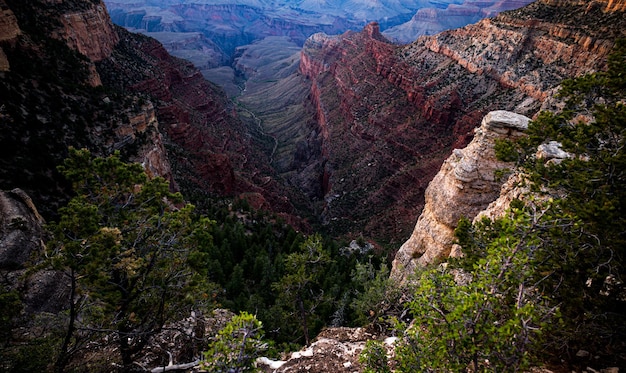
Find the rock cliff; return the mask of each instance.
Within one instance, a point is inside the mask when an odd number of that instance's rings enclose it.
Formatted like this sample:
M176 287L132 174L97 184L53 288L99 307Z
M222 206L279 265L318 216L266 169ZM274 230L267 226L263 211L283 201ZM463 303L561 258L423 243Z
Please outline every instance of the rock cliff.
M277 182L266 155L254 138L254 134L237 116L233 105L219 88L205 80L200 72L189 62L171 56L157 40L118 28L117 32L120 36L120 41L110 57L96 63L105 85L124 91L147 95L154 102L161 131L172 150L166 154L174 169L174 180L182 182L188 195L195 191L230 197L254 193L258 200L257 206L277 212L290 214L294 211L289 200L290 192Z
M336 232L348 232L358 226L367 235L399 240L410 235L410 230L423 206L423 194L427 185L452 150L467 145L474 129L489 111L506 109L529 117L552 104L551 98L562 79L605 68L605 58L616 38L626 35L626 20L620 6L608 1L593 3L539 1L517 10L505 12L494 18L483 20L476 24L430 36L425 36L406 46L398 46L385 41L374 23L359 33L349 32L338 36L314 35L306 42L301 55L301 73L311 81L310 99L315 107L324 168L319 175L325 197L324 218Z
M98 1L39 1L35 4L12 0L2 0L0 53L0 89L3 99L0 116L4 130L0 137L1 153L0 187L6 189L17 187L24 189L41 207L43 216L51 217L65 199L67 187L55 168L67 153L67 146L90 148L96 155L106 155L118 149L126 159L142 163L149 174L162 176L169 180L173 188L182 187L220 196L235 196L253 193L258 206L280 212L292 213L288 192L276 181L268 161L250 130L237 116L221 90L204 80L200 72L188 62L170 56L158 42L144 36L132 34L112 24L102 3Z
M474 138L466 148L454 150L453 154L444 162L440 170L430 183L425 193L425 206L416 224L412 235L402 246L397 253L393 264L392 277L400 280L407 274L414 272L416 267L431 264L448 257L453 250L454 230L461 217L473 218L499 197L501 185L506 181L496 176L496 171L511 168L513 164L496 160L494 146L496 139L514 139L520 137L527 126L530 119L521 115L505 111L493 111L485 116L480 127L476 129Z
M10 191L0 191L0 272L3 278L2 290L17 290L23 295L25 312L57 312L62 309L68 294L62 274L51 271L39 271L29 276L25 276L30 261L34 255L40 255L45 247L44 242L46 238L43 227L44 221L30 197L23 191L19 189L14 189Z
M558 82L569 74L576 76L604 67L604 60L616 37L623 35L623 27L612 27L624 24L624 13L620 10L615 12L609 9L619 9L619 4L612 4L608 1L591 4L571 2L538 1L521 10L506 13L492 20L485 20L462 29L419 40L413 46L422 45L431 51L444 54L475 75L489 74L502 85L523 93L528 101L542 102L544 110L554 104L552 97ZM396 255L392 275L400 279L413 271L416 266L423 266L444 259L453 251L453 231L460 217L464 216L472 219L491 203L490 209L482 214L488 216L496 216L507 206L513 196L524 192L515 188L512 182L507 182L500 191L501 183L493 179L487 183L480 179L481 192L472 194L475 188L464 183L475 183L475 179L463 174L465 170L474 169L481 173L493 174L494 168L506 168L506 165L494 162L492 150L476 153L474 149L481 143L485 144L486 123L495 118L491 114L486 116L474 139L466 149L454 151L442 167L441 171L432 181L426 193L426 204L412 235L404 244ZM518 45L529 44L531 53L508 48L496 41L468 47L467 40L477 43L484 30L504 30L508 40L519 40ZM537 15L548 13L560 22L549 22ZM528 115L535 115L532 111L521 111ZM597 20L590 23L585 17ZM539 60L531 65L532 58ZM519 136L514 133L506 136Z

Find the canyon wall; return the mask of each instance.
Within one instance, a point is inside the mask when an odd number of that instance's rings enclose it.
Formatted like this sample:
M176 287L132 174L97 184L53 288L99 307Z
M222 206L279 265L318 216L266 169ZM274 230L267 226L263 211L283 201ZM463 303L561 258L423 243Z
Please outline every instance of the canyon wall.
M473 136L473 130L490 110L506 110L531 117L539 110L553 105L552 97L563 79L602 69L616 37L625 35L626 26L623 11L608 11L609 1L594 6L572 2L556 5L546 1L540 1L463 28L423 37L406 46L392 45L381 36L377 24L368 25L361 33L349 32L338 36L314 35L305 44L301 57L301 72L311 83L310 100L316 108L324 168L319 177L323 184L325 202L323 215L331 229L338 233L353 232L358 228L370 237L384 237L395 242L408 236L423 206L424 189L453 149L467 145Z
M46 217L53 216L66 197L67 185L55 169L67 153L68 146L89 148L95 155L106 155L119 150L124 159L141 163L149 174L166 178L174 189L184 188L191 193L233 197L250 196L257 207L284 213L286 218L297 223L292 217L291 193L278 182L260 145L256 143L250 129L238 118L232 105L221 90L207 81L191 63L172 57L156 40L129 32L112 24L103 4L97 1L40 1L36 7L17 0L2 0L0 49L0 64L4 73L0 87L3 99L0 118L9 128L0 136L1 154L0 189L21 188L31 195Z
M473 73L491 75L499 84L523 93L531 100L542 103L542 109L549 109L557 103L553 96L560 81L568 76L577 76L605 68L605 59L616 38L624 36L624 13L619 4L608 1L591 3L539 1L520 11L509 12L492 20L485 20L462 29L419 40L412 47L420 45L430 51L443 54ZM491 121L498 122L501 115L496 113L487 114L468 147L454 151L431 182L426 192L426 204L409 239L400 247L393 264L392 277L402 281L418 267L438 262L450 256L459 255L459 247L454 245L453 231L461 217L473 219L479 216L495 217L501 214L511 200L523 192L515 185L521 175L514 174L509 181L494 178L496 169L505 169L511 166L494 159L493 138L515 138L521 136L519 123L528 121L517 114L507 113L502 123L511 122L513 130L503 131L489 125ZM507 40L518 40L507 47L504 43L494 42L494 36L485 37L484 31L496 32L503 29ZM537 16L548 12L564 23L549 22ZM524 45L529 48L528 52L523 52ZM523 105L515 110L521 113Z
M0 188L8 190L19 187L29 194L40 208L44 216L51 217L67 198L67 185L56 169L66 155L68 146L89 148L96 155L105 155L119 150L126 159L142 163L149 174L161 176L171 180L172 176L157 118L155 107L152 103L135 95L103 89L100 75L95 65L110 56L119 41L119 37L102 4L89 1L65 2L52 1L40 2L35 6L20 1L8 0L1 3L0 22L3 26L0 47L6 61L1 77L2 108L0 118L4 129L0 138Z
M459 3L448 4L445 8L441 7L428 7L419 9L411 19L407 22L390 28L384 31L384 35L392 40L402 43L409 43L415 41L419 36L426 35L434 35L443 31L451 29L458 28L477 22L482 19L488 17L493 17L503 11L520 8L532 2L534 0L508 0L498 1L469 0Z
M240 119L236 113L233 105L219 88L205 80L200 72L189 62L171 56L157 40L117 28L121 40L111 57L98 62L97 66L105 85L121 90L146 94L155 104L156 115L162 133L171 149L166 155L174 167L174 180L184 182L185 191L192 193L205 193L216 196L254 196L255 207L286 214L288 220L294 209L290 201L290 191L278 182L267 156L255 139L251 131Z

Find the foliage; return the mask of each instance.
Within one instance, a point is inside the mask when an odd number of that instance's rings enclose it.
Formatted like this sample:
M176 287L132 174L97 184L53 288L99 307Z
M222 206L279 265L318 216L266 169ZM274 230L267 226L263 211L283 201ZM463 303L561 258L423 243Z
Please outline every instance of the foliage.
M158 332L166 322L190 307L183 307L196 299L196 291L203 280L194 268L202 267L203 252L209 249L212 243L208 235L214 222L193 215L193 205L175 206L183 200L180 194L171 193L167 183L161 178L148 179L140 165L123 163L117 154L104 158L93 158L88 150L70 149L70 156L59 169L71 182L77 194L66 207L60 208L60 221L49 226L55 237L49 246L54 249L47 254L52 267L65 273L70 289L67 329L56 364L58 370L63 370L69 359L95 332L115 333L123 364L129 367L135 354L141 351L151 336Z
M545 346L555 357L572 356L580 349L591 351L593 356L601 356L608 364L626 348L623 342L626 322L624 279L624 261L626 253L626 108L623 101L626 97L626 41L619 40L608 60L609 71L596 73L563 82L560 94L566 101L565 109L556 113L543 112L530 124L527 137L508 144L507 149L514 148L519 163L536 195L549 202L549 208L531 225L521 225L521 229L527 230L539 225L545 227L537 236L536 249L532 259L534 281L538 283L540 291L550 297L552 305L560 305L564 324L543 331L548 337ZM466 232L462 245L469 258L465 263L466 268L484 257L483 248L494 240L499 222L474 226ZM569 157L555 162L535 157L537 146L555 140ZM523 204L531 206L539 204L526 199Z
M404 331L402 341L396 349L399 371L405 372L424 371L463 371L469 367L474 371L513 372L528 368L531 358L529 351L541 341L541 328L558 311L549 307L533 281L532 260L540 227L534 227L530 230L522 229L533 225L534 215L516 210L512 215L501 220L492 234L492 239L484 249L486 254L475 263L470 273L442 266L422 271L415 279L416 286L409 306L414 318L413 325Z
M65 273L71 293L66 316L66 330L56 362L59 371L88 343L104 333L115 333L124 364L129 364L153 334L158 332L164 323L189 309L194 303L211 302L239 311L257 312L264 325L270 325L273 339L280 343L306 342L346 305L350 304L354 293L350 290L359 279L349 279L357 257L340 252L337 245L315 234L307 239L282 222L265 213L252 211L244 201L236 201L230 205L216 205L205 209L218 221L197 215L192 205L184 205L180 194L172 192L161 178L147 179L140 165L122 163L118 154L105 158L94 158L88 151L71 149L69 157L59 169L71 183L77 194L60 212L60 221L49 225L55 239L49 244L48 263ZM340 322L351 323L354 318L342 316Z
M8 345L11 338L12 330L14 325L15 319L19 315L23 307L18 291L6 289L4 285L0 283L0 340L4 341L0 346L0 350Z
M389 277L389 269L385 262L381 263L378 271L370 256L368 262L357 262L351 273L353 284L354 297L351 302L351 307L354 313L354 319L357 324L366 324L370 322L376 322L385 315L394 314L394 309L399 303L402 292L402 288Z
M268 338L276 342L276 346L281 350L295 348L305 342L300 320L280 303L281 293L271 286L279 281L290 272L285 263L288 256L303 251L303 243L307 237L267 212L252 210L245 200L236 200L227 204L219 200L202 199L194 197L200 204L204 204L204 212L217 222L212 233L214 245L207 253L207 275L210 281L218 283L222 290L212 295L218 304L235 312L246 311L254 314L263 324ZM362 285L356 279L351 277L351 272L358 261L362 259L360 253L348 253L340 249L337 242L319 236L321 244L330 259L318 284L319 288L324 294L324 301L313 308L314 314L309 325L309 334L313 335L330 322L337 326L360 324L350 306L352 299L357 295L351 290ZM372 263L377 267L378 261L373 258Z
M218 334L210 344L208 350L204 352L205 360L202 364L202 368L214 373L225 372L231 373L244 372L251 372L258 371L254 365L256 358L260 356L267 348L267 344L263 342L263 336L262 323L256 319L256 317L246 312L242 312L238 315L235 315Z
M286 318L285 320L296 320L300 325L305 344L309 346L310 340L311 325L317 316L316 308L329 301L321 285L327 267L331 261L329 254L323 249L321 237L317 235L313 235L300 245L300 251L288 255L285 259L285 275L277 282L272 285L273 290L278 294L277 307Z
M363 351L359 356L359 361L364 367L363 373L392 373L390 368L386 350L384 346L380 341L374 340L368 340Z
M626 158L624 154L626 138L626 77L626 41L619 41L609 60L609 70L563 82L561 94L566 100L566 107L559 113L542 113L529 125L528 136L514 142L504 141L495 145L500 159L519 162L536 197L524 196L522 201L513 201L508 214L494 221L485 219L474 224L463 218L457 227L456 236L466 255L445 265L421 271L414 280L415 285L409 305L414 319L409 327L400 321L402 340L396 349L397 371L518 371L526 369L545 351L561 358L574 355L579 349L591 350L593 356L601 356L606 364L620 363L615 358L626 346L622 343L626 318L624 300L623 263L626 245ZM568 158L549 162L536 156L537 146L554 140L569 154ZM370 361L368 369L378 363Z

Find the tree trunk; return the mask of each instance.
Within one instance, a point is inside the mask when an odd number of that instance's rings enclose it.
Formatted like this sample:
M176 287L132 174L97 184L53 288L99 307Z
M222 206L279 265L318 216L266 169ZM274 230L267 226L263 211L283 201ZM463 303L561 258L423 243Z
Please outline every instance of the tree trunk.
M54 366L54 373L62 373L69 362L70 356L69 350L70 348L72 338L75 332L75 323L77 316L77 304L75 299L76 291L76 277L74 271L70 269L70 293L69 297L70 301L69 317L69 321L66 333Z
M302 322L302 326L305 340L305 345L307 346L311 345L310 344L308 329L308 323L306 311L305 311L303 302L302 298L299 294L297 297L297 301L301 317Z

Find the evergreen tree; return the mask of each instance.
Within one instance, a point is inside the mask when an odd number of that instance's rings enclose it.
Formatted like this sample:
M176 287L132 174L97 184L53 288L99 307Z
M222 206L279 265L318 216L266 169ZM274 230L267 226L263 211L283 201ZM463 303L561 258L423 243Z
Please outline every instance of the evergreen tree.
M273 290L278 294L277 305L286 312L287 320L296 320L300 327L306 345L310 345L310 332L314 325L313 321L317 316L316 309L328 301L323 289L320 285L325 275L325 269L331 262L329 255L324 249L320 235L313 235L300 245L300 251L288 255L285 260L285 275L277 282L272 285Z
M208 349L204 354L206 359L202 364L202 368L210 372L217 373L229 373L252 372L258 371L255 366L256 359L267 349L267 345L263 340L263 334L262 323L256 319L256 317L246 312L242 312L238 315L234 316L210 343Z
M550 337L546 345L559 360L564 356L574 356L578 350L583 349L603 358L606 364L620 363L614 359L626 350L624 339L626 335L626 296L623 277L626 250L626 40L618 40L608 60L608 71L595 73L563 82L560 94L566 101L564 109L555 113L543 112L530 124L527 137L517 141L504 143L499 148L501 157L517 159L536 195L541 199L551 201L540 218L542 226L550 227L541 233L533 259L535 281L540 281L540 290L552 299L553 304L559 304L565 325L546 332ZM486 226L465 229L463 248L470 258L469 265L484 256L483 247L493 239ZM536 156L537 146L553 141L558 143L569 156L565 159L549 162ZM517 204L533 205L531 201L526 200Z
M56 371L62 371L77 348L81 346L81 341L94 333L115 333L123 365L130 368L136 354L141 351L152 336L161 330L162 326L173 317L186 309L183 305L193 300L192 293L203 280L198 269L203 267L202 260L207 257L202 253L213 244L208 234L214 223L206 218L199 219L193 215L193 206L182 204L182 195L170 192L167 182L160 178L148 179L141 166L122 162L117 154L104 158L95 158L86 150L70 149L70 156L59 169L72 183L76 195L60 212L60 221L49 226L55 238L49 246L53 250L47 254L53 267L66 274L70 287L67 328L56 363Z

